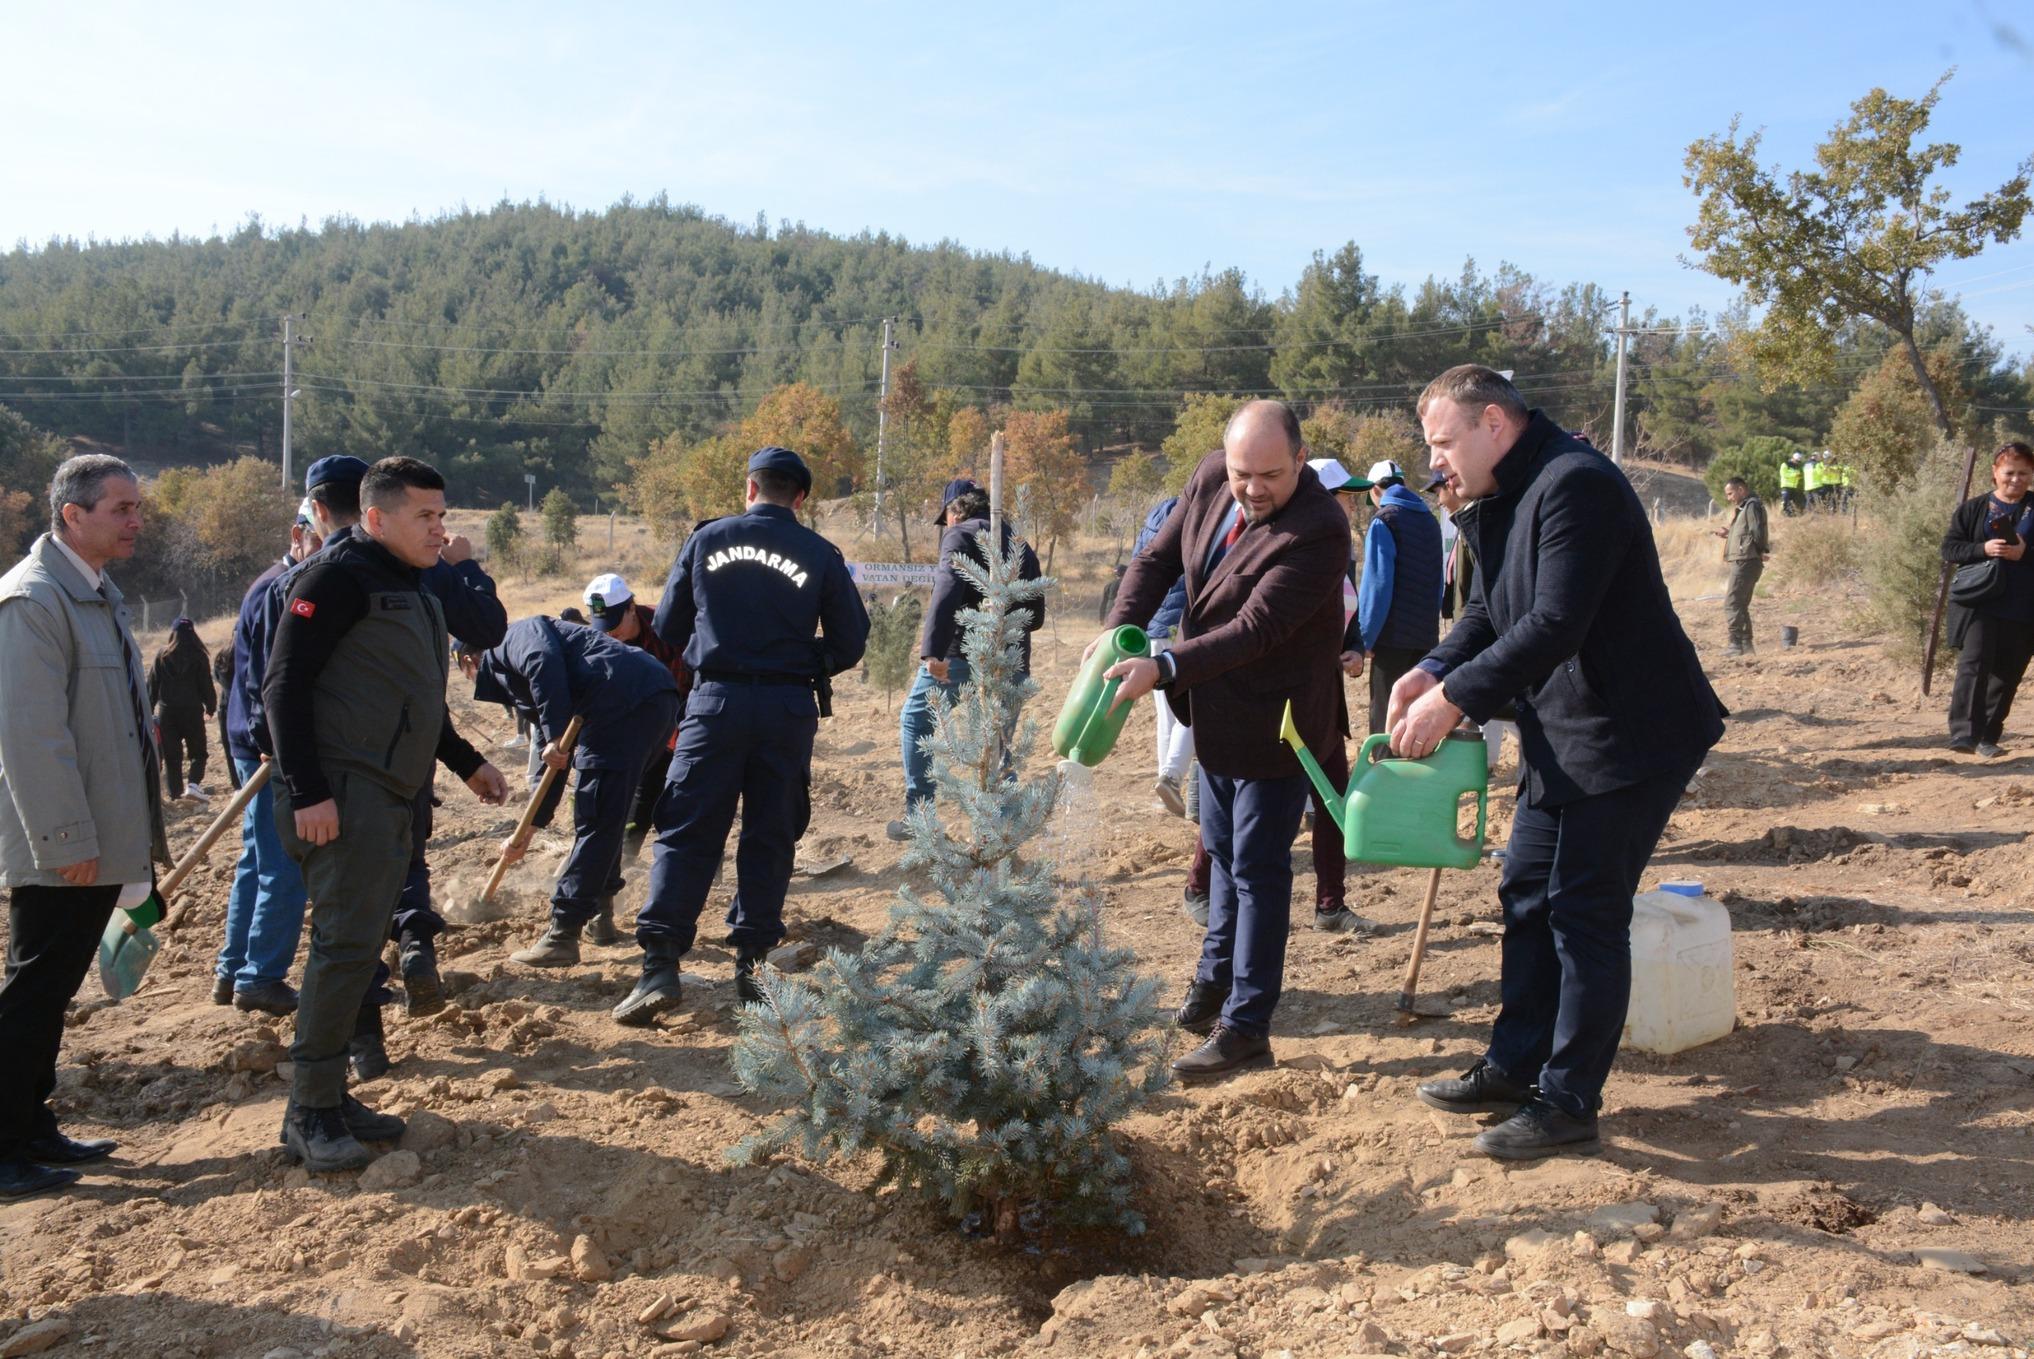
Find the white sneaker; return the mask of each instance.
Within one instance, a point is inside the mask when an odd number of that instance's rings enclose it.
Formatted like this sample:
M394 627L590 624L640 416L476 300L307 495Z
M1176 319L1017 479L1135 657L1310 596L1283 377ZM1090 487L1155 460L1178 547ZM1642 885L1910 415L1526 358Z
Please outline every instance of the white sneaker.
M524 735L518 734L501 743L503 749L521 749L526 747L528 743Z
M211 792L201 784L196 782L186 784L186 790L201 800L209 800Z

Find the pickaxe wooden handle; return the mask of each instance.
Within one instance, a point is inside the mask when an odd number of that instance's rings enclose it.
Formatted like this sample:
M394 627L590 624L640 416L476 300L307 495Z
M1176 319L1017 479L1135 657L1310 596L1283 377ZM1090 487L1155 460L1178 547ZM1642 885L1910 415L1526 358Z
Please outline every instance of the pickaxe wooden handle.
M562 771L546 764L544 772L525 809L511 838L511 845L518 850L527 846L539 808ZM480 905L486 905L498 889L510 864L505 851L499 856L478 900ZM559 745L569 753L576 743L583 723L583 717L574 716L560 738Z

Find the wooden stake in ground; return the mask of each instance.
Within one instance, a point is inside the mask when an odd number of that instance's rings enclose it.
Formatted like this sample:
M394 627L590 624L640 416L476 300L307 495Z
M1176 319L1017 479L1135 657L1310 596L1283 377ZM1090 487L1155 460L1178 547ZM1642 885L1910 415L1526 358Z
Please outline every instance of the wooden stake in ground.
M1437 867L1431 870L1419 919L1412 953L1397 1004L1398 1011L1409 1019L1418 1017L1415 1002L1419 975L1435 908L1442 869Z
M157 895L166 903L205 856L227 828L242 816L246 807L271 778L273 762L263 760L253 776L247 779L192 846L157 886ZM180 904L168 911L162 925L164 932L172 932L181 924L187 908Z
M1931 617L1925 646L1920 688L1923 696L1929 696L1930 692L1939 631L1946 605L1947 597L1954 568L1945 561L1940 574L1937 597ZM1957 505L1969 498L1977 454L1976 446L1972 445L1968 451Z
M538 810L556 779L561 775L562 771L547 764L511 838L511 845L517 849L526 848ZM500 854L476 904L476 909L486 907L498 889L509 866L509 861L505 852ZM583 717L573 716L558 743L568 754L575 744L583 723Z

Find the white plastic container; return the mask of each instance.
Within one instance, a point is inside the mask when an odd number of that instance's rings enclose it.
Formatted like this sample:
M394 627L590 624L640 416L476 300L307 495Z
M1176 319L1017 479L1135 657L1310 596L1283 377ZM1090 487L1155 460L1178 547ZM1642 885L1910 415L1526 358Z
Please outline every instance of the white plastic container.
M1700 882L1662 882L1656 890L1635 897L1631 928L1632 990L1621 1045L1661 1056L1686 1050L1730 1034L1735 1022L1734 963L1730 920L1726 908L1705 896Z

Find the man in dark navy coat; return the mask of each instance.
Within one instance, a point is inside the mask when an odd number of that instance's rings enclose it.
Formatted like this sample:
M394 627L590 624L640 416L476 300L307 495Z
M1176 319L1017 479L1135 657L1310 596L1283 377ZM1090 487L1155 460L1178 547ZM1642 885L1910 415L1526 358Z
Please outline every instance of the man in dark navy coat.
M1468 504L1455 517L1478 562L1473 592L1453 630L1393 689L1387 721L1396 753L1417 758L1430 754L1464 716L1481 723L1515 700L1522 749L1522 783L1499 891L1505 915L1499 1012L1486 1055L1461 1078L1424 1083L1419 1098L1444 1111L1508 1115L1476 1139L1477 1151L1509 1160L1598 1150L1600 1097L1622 1035L1631 982L1629 928L1639 879L1688 782L1722 732L1723 711L1672 608L1645 512L1627 479L1607 458L1528 407L1508 380L1488 368L1464 364L1440 375L1420 397L1419 411L1435 469Z
M665 788L654 813L656 836L648 902L637 918L637 937L644 950L642 979L613 1014L623 1024L643 1026L681 1002L678 962L695 940L697 921L719 867L738 803L743 819L737 854L737 892L731 913L738 997L743 1003L761 998L752 976L761 960L783 937L782 911L797 842L810 818L810 762L818 718L830 710L830 678L860 662L867 640L868 616L839 549L796 519L813 483L805 462L789 449L758 449L748 464L746 513L700 523L679 553L654 620L657 634L680 651L694 674Z
M678 713L677 684L669 669L653 656L590 627L537 616L511 624L502 643L477 657L473 693L477 702L508 704L530 721L544 763L557 770L575 769L574 840L554 887L550 925L535 945L511 954L512 961L528 966L561 967L579 963L581 934L591 922L604 918L612 931L613 901L624 885L621 864L627 819L647 762L667 744ZM554 779L533 824L548 825L563 797L563 777ZM574 716L583 722L575 743L567 749L563 736ZM523 854L511 844L503 852L511 863Z

